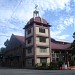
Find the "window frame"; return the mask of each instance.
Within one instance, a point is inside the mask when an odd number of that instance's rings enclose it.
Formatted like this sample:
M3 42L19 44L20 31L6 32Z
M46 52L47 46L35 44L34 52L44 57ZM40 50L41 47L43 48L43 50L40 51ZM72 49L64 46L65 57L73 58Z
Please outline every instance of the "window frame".
M46 43L46 37L39 37L39 41L45 43Z
M45 29L43 28L39 28L39 32L41 33L45 33Z
M47 58L40 58L40 63L47 63Z
M31 38L28 38L27 40L27 44L30 44L31 42Z
M47 53L47 48L43 47L40 47L40 52L43 53Z
M27 50L28 55L29 54L32 53L32 47L29 47Z
M31 29L32 28L28 29L27 34L30 34L31 33Z

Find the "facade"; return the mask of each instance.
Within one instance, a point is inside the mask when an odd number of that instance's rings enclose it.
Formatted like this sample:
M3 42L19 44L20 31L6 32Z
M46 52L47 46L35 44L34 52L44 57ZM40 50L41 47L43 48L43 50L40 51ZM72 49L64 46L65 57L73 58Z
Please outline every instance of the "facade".
M4 64L5 62L5 66L12 67L23 67L24 61L24 55L23 57L25 48L24 43L24 37L11 34L13 35L11 36L10 40L5 42L6 48L4 55L5 59Z
M52 62L57 62L61 61L65 63L69 66L69 62L71 61L72 57L72 51L70 47L71 47L71 43L63 42L54 40L52 41L51 39L51 43L52 55Z
M26 43L25 38L24 36L15 35L13 34L10 39L8 43L8 46L6 46L5 57L5 63L6 65L4 66L15 67L28 67L26 68L30 67L34 67L35 64L40 64L39 65L44 62L48 63L53 62L63 61L65 63L69 63L67 62L72 60L71 59L72 56L70 46L71 48L71 43L64 42L64 43L60 41L57 41L52 38L51 39L51 56L50 54L51 58L47 57L47 53L48 55L47 51L41 52L43 51L38 51L37 55L35 56L37 57L36 60L39 60L35 63L34 58L35 60L34 55L34 51L31 49L30 48L28 52L27 53L27 49L25 46L25 41ZM45 60L41 61L40 58L45 58ZM32 45L27 48L33 47ZM38 50L40 49L35 49ZM43 48L42 50L44 50ZM49 62L48 60L49 58Z
M25 37L23 36L13 35L13 33L10 39L10 40L5 42L6 47L5 56L5 62L6 66L19 67L26 67L28 68L33 67L37 64L39 65L45 62L45 63L49 64L47 63L54 62L63 61L67 63L69 66L69 61L71 60L71 56L72 56L70 47L71 45L71 43L63 42L54 40L54 39L50 37L50 29L51 25L49 25L49 23L44 19L40 17L39 18L39 13L36 9L33 13L34 16L28 21L24 28L25 32Z
M36 14L35 12L34 14L35 16L32 18L30 20L26 25L24 29L25 29L25 41L26 55L25 53L26 57L25 55L26 61L26 65L27 67L30 66L28 67L32 66L31 67L35 65L35 64L39 64L44 62L49 63L50 63L51 59L51 55L50 42L50 26L47 21L36 15Z

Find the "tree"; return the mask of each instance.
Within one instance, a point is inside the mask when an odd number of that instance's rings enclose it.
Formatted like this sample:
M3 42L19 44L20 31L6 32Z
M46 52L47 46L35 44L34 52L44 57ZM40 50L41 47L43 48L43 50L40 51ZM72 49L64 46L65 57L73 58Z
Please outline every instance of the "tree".
M8 38L4 43L5 46L8 46L9 42Z
M5 52L6 48L4 47L1 48L1 53L3 54Z
M74 40L72 44L72 54L75 55L75 33L74 31L73 36Z

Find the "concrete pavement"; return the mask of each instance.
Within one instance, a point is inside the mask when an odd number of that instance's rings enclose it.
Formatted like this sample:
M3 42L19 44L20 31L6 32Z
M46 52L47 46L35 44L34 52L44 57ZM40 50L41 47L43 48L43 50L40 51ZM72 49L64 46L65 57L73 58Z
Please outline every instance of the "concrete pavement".
M75 70L38 70L24 69L8 69L4 68L6 69L0 69L0 75L75 75Z

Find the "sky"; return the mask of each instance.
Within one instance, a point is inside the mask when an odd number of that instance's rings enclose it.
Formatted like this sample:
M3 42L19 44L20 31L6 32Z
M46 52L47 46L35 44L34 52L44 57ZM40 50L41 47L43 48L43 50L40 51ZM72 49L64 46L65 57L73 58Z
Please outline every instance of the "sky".
M35 9L35 5L38 5L37 11L38 10L40 14L39 16L43 18L51 25L52 25L50 33L52 38L54 38L56 40L60 41L73 42L73 36L72 38L73 33L75 30L75 0L0 0L0 47L4 47L4 43L8 38L9 40L12 34L17 35L25 36L24 35L24 31L23 29L26 24L30 19L31 18L33 17L33 12Z

